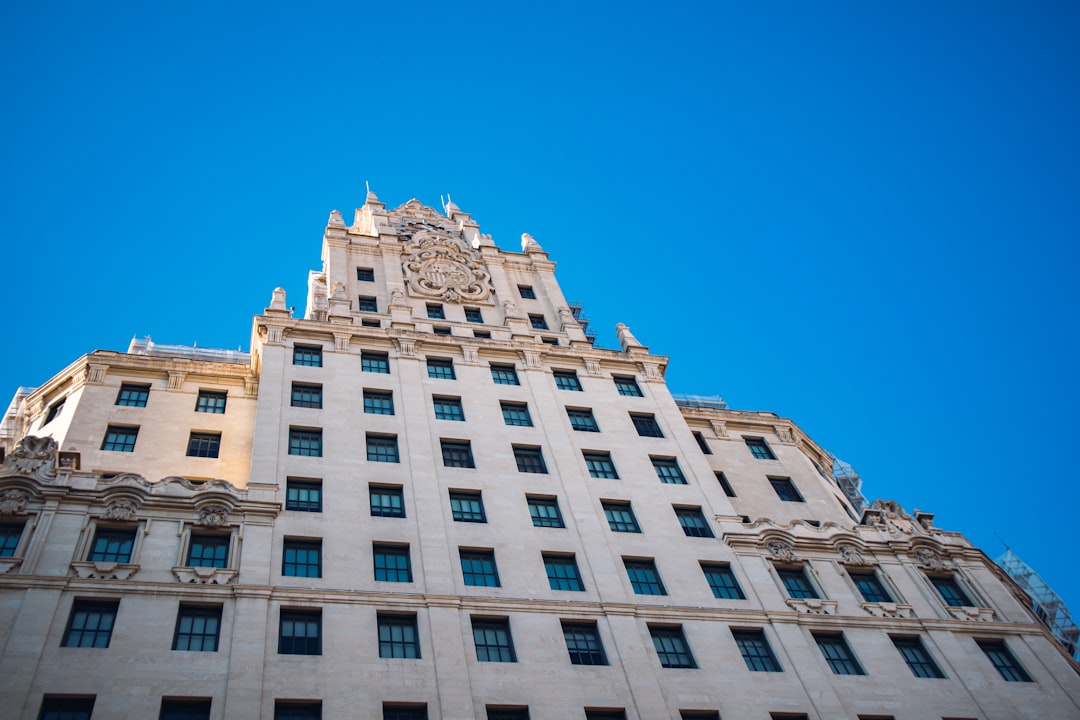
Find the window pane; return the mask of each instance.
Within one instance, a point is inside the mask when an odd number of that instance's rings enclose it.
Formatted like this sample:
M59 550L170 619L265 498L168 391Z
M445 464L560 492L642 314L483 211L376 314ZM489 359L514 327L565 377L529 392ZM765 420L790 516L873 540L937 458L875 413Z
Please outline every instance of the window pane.
M223 414L226 408L227 396L227 392L200 390L197 398L196 411L215 414Z
M403 491L401 487L369 486L370 507L372 516L396 517L405 517L405 512L403 500Z
M500 584L493 551L473 551L459 550L460 559L465 586L478 586L499 587Z
M556 498L543 498L529 497L527 500L533 525L537 527L542 527L561 528L565 527Z

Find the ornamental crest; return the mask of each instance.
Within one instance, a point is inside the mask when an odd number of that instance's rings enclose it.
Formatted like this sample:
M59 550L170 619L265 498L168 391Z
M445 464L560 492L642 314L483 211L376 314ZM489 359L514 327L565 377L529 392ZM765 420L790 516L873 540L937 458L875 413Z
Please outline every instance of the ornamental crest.
M214 528L221 527L226 524L229 508L221 504L208 504L199 508L199 518L198 523L205 527Z
M55 466L57 449L57 442L52 437L39 437L27 435L18 441L16 446L4 461L3 469L11 473L44 481L54 480L56 476L56 470Z
M448 234L459 235L461 231L456 223L432 208L424 205L416 199L412 199L390 212L389 218L397 235L410 236L433 230Z
M792 544L783 540L775 539L768 542L766 545L767 550L772 558L783 563L794 563L798 561Z
M25 514L27 504L30 499L30 494L24 490L13 488L4 491L0 496L0 516L21 515Z
M129 522L136 520L137 507L135 503L130 500L124 499L118 499L111 502L107 505L102 517L107 520L122 522Z
M488 297L493 292L490 279L478 252L465 248L452 238L429 231L417 233L409 247L410 253L403 263L403 271L410 291L415 294L440 298L449 302L480 301Z

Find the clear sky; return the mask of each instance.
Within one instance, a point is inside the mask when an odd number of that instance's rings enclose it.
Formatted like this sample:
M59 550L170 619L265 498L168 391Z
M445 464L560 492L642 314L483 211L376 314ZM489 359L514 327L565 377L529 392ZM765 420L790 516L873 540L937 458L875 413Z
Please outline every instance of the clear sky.
M1073 551L1080 496L1078 480L1077 273L1080 191L1080 4L1073 2L850 2L338 3L54 2L0 3L0 229L6 333L0 360L0 392L41 383L91 349L124 350L133 334L168 343L248 349L251 316L267 306L274 286L286 287L290 304L303 308L307 269L319 267L321 235L330 210L351 214L363 201L365 180L391 208L413 197L435 207L446 192L506 249L519 249L520 233L531 232L550 254L567 295L584 305L604 346L615 347L614 324L623 321L653 352L671 356L667 380L674 391L723 395L733 408L772 411L788 417L863 475L865 494L937 514L938 526L963 532L993 557L1002 551L996 531L1080 612L1080 580Z

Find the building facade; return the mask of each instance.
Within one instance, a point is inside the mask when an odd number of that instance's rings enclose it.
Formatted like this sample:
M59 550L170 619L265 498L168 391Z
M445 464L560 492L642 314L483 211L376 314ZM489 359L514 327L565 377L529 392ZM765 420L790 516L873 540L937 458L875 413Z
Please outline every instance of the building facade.
M349 227L335 210L325 230L321 270L311 272L305 315L295 318L280 288L253 324L250 354L133 342L127 353L92 351L36 389L21 388L4 420L0 502L0 693L12 718L159 718L610 719L1080 718L1079 668L1031 612L1027 595L963 536L934 527L933 516L880 500L869 506L833 476L833 459L787 418L671 395L663 379L668 358L653 354L620 324L618 351L596 347L577 308L566 301L546 252L526 234L520 252L503 251L451 202L442 214L414 200L390 211L371 193Z

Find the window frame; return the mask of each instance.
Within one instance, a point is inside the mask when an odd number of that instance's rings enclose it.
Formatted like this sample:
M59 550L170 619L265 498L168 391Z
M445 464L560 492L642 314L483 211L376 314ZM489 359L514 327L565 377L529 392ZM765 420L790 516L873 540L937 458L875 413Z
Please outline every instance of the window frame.
M876 570L872 568L866 570L847 569L847 574L864 602L871 603L892 603L896 602L879 577Z
M812 636L819 649L823 658L833 674L838 675L860 676L866 674L847 642L842 632L812 632Z
M512 445L518 471L523 473L538 474L548 474L548 470L543 455L542 447L536 446Z
M715 535L703 513L701 506L691 506L673 505L673 510L684 533L687 537L714 538Z
M955 574L947 575L927 575L928 579L937 592L940 599L947 607L977 607L971 598L959 582Z
M293 608L284 606L279 608L278 643L278 655L295 655L322 656L322 608ZM286 623L296 624L301 622L305 624L305 632L309 631L313 623L316 633L315 636L290 634L285 633Z
M209 720L212 707L212 699L206 698L162 698L158 720Z
M406 513L403 486L397 485L369 484L369 508L371 517L383 517L406 518ZM376 496L390 498L396 498L399 502L396 507L392 501L387 505L380 501L376 512L376 504L372 501Z
M737 496L726 475L723 471L714 471L714 474L718 482L726 497L733 498Z
M377 611L377 630L380 659L422 659L417 613L412 613ZM395 638L395 630L401 631ZM388 636L384 638L384 629Z
M460 396L453 396L433 395L432 398L434 415L435 419L456 422L465 422L465 417L462 403Z
M687 485L688 481L680 466L676 457L660 456L654 456L650 455L649 457L658 478L662 484L683 485Z
M400 453L396 434L369 433L365 433L366 458L368 462L375 462L400 464Z
M529 411L527 402L520 402L500 400L500 407L505 426L526 427L533 427L534 425Z
M220 645L220 638L222 626L223 605L219 604L188 603L180 602L178 606L173 640L171 650L182 652L218 652ZM203 623L201 631L193 621L185 632L184 626L186 620L202 619L207 620L212 618L215 622L212 629L206 629L210 623ZM192 647L194 638L198 638L198 647ZM212 639L212 647L207 648L208 639ZM181 643L187 646L180 647Z
M795 485L793 481L790 477L777 477L769 476L767 479L779 499L784 502L791 502L806 503L805 498Z
M783 672L783 668L772 649L763 628L730 628L733 638L748 669L752 672Z
M281 577L316 578L322 578L322 538L306 538L284 537L282 543L282 558Z
M571 553L541 552L542 558L549 583L549 588L554 591L585 592L585 587L576 558L575 554Z
M582 450L582 454L590 477L601 479L621 479L615 466L610 452L606 451Z
M152 386L149 384L121 382L114 405L124 407L146 407Z
M470 440L440 438L440 444L443 466L449 468L475 469L475 463Z
M102 451L130 453L134 451L137 441L140 428L139 426L108 424L101 448Z
M644 437L663 438L665 437L656 419L655 414L649 413L636 413L632 412L628 414L639 437Z
M611 532L642 533L640 525L633 511L631 501L601 500L602 508Z
M206 567L218 569L227 569L231 567L232 551L232 533L205 531L198 531L191 529L188 533L186 540L186 546L183 551L184 567ZM201 548L197 556L196 548ZM224 547L224 555L220 552Z
M75 697L47 695L43 696L37 719L42 720L91 720L96 701L96 696Z
M201 389L198 392L195 411L213 414L225 414L227 405L228 393L227 391Z
M479 617L470 617L475 649L478 662L488 662L513 663L517 662L510 625L509 618Z
M0 523L0 558L16 558L21 556L18 553L27 525L26 521L20 522L5 522Z
M366 282L374 282L375 278L374 273L374 268L368 267L357 267L357 281Z
M520 379L517 373L516 366L512 364L508 364L490 363L489 368L494 384L513 386L520 386Z
M481 491L449 490L449 496L452 519L455 522L486 524L487 520Z
M746 446L754 458L760 460L776 460L777 458L767 441L762 437L745 437L744 435L743 439Z
M609 664L597 623L593 621L573 620L561 620L564 640L572 665L593 666L608 666Z
M130 564L135 555L138 536L138 530L134 527L124 527L109 525L97 525L91 540L86 557L88 562L94 562ZM127 543L126 553L119 548L115 551L109 551L109 545L116 540ZM104 551L99 552L98 546L100 540L106 540L106 547Z
M291 386L290 403L290 407L321 409L323 408L323 388L322 384L313 383L293 382Z
M294 426L289 426L288 445L288 455L298 457L323 457L323 433L321 428Z
M646 596L668 596L667 591L657 567L654 558L636 558L622 557L624 566L634 594Z
M550 330L546 321L546 317L541 313L529 313L528 317L531 329L542 330Z
M363 410L365 414L371 414L389 416L395 415L395 411L393 399L393 390L387 390L368 388L364 388L362 392L363 398Z
M411 583L415 580L411 568L411 549L408 544L372 542L373 577L376 582ZM392 558L396 561L392 565L388 560Z
M914 677L928 679L945 679L945 675L926 648L920 636L889 636L892 642Z
M323 367L323 350L322 346L314 346L295 344L293 347L293 365L305 367Z
M446 320L444 305L440 303L426 303L426 315L427 319L442 320Z
M1016 658L1006 644L1004 639L976 638L975 643L1006 682L1035 682L1030 675Z
M552 370L552 375L557 389L568 391L583 392L583 388L578 377L576 370Z
M659 662L663 668L676 669L698 669L697 665L681 625L674 626L670 625L649 624L648 627Z
M806 567L800 566L774 567L781 585L787 594L788 598L797 600L810 599L822 599L821 595L806 573Z
M537 299L533 285L526 285L518 284L517 287L519 295L522 299Z
M222 432L190 431L186 456L211 459L218 459L220 455Z
M376 296L359 295L358 298L357 311L364 313L378 313L378 301Z
M477 307L466 306L464 309L464 314L466 322L483 324L484 322L481 308Z
M746 596L734 572L729 563L701 561L700 566L715 599L744 600Z
M572 429L579 432L595 432L599 433L600 429L591 408L569 407L565 407L568 419Z
M390 369L388 353L375 351L361 351L361 372L368 372L376 374L391 374Z
M613 381L620 396L627 397L644 397L635 376L631 376L613 375Z
M470 587L502 587L498 572L494 549L466 548L459 547L459 559L464 585ZM481 578L484 582L475 582Z
M526 498L531 520L534 527L555 528L566 528L565 522L562 516L557 497L527 495ZM543 513L538 510L542 508L553 509L553 513ZM535 507L538 512L533 512Z
M456 372L454 366L453 358L448 358L426 357L426 364L428 378L435 379L452 380L456 380Z
M120 601L100 598L75 598L72 603L60 646L67 648L79 648L108 649L111 643L111 637L116 625ZM96 618L93 627L87 626L92 616ZM85 638L90 638L90 644L83 643ZM77 618L80 624L76 628Z

